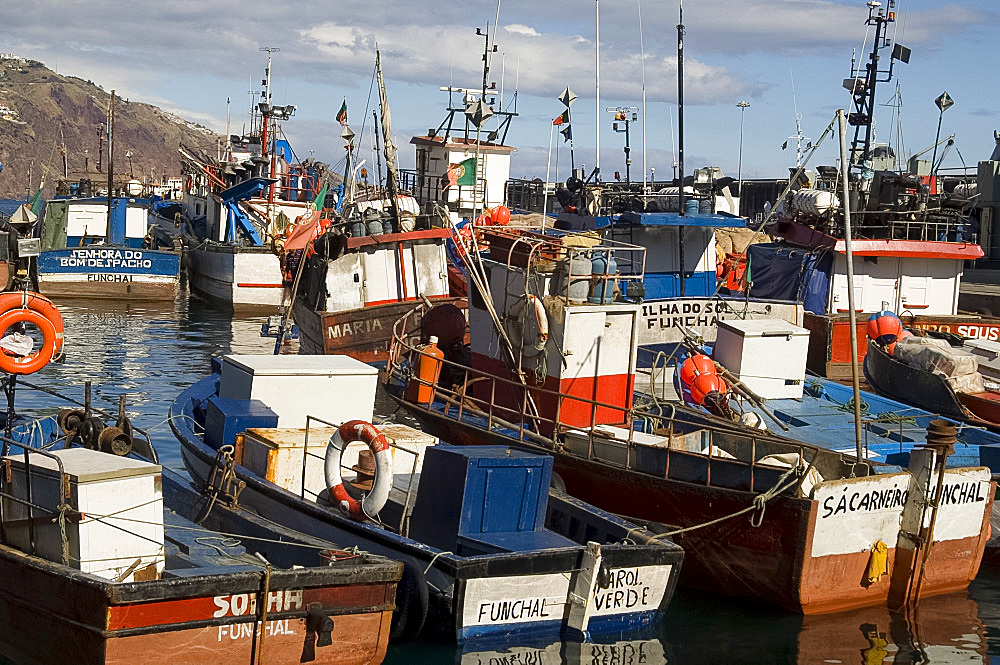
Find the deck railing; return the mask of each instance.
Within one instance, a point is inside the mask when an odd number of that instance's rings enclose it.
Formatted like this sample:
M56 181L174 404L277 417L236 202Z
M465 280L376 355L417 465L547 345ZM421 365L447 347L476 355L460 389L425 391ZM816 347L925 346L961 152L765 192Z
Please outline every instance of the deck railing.
M760 463L758 457L774 452L797 453L797 467L803 474L823 458L830 464L848 468L858 466L850 456L775 435L765 431L753 430L708 414L701 414L671 403L653 411L562 393L526 383L512 374L511 378L494 375L444 359L432 358L443 365L450 384L427 382L414 375L410 368L425 351L414 342L416 324L425 306L421 305L399 319L394 325L389 357L383 376L385 382L396 389L414 380L431 390L431 401L423 404L409 402L409 408L509 439L513 443L544 452L566 452L613 466L658 476L671 477L671 459L681 455L686 462L696 458L704 463L703 485L713 486L713 467L737 465L749 475L748 491L763 491L773 486L773 477L758 488L758 477L763 467L770 477L782 468ZM590 414L590 426L573 426L563 423L560 416L567 402L586 405ZM624 439L599 431L598 411L622 414L618 422L609 424L624 429ZM546 399L556 401L555 414L550 417L528 410L529 394L535 404ZM667 445L650 445L635 441L637 433L654 433L667 438ZM734 459L720 457L717 437L727 442L727 448L739 448L747 453ZM676 437L689 437L699 432L700 451L675 446ZM496 395L512 393L520 395L520 409L511 404L496 405ZM585 440L585 448L571 445L569 439Z

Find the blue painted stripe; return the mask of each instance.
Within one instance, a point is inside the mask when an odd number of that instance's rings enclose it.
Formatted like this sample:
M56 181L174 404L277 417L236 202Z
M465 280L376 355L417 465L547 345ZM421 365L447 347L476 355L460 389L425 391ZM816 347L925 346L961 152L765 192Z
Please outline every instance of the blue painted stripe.
M118 246L96 246L89 247L43 251L38 258L38 274L125 274L136 275L179 276L180 257L177 253L157 250L135 249Z
M537 621L518 623L498 623L464 627L458 630L457 639L459 643L473 640L480 641L493 640L516 633L519 639L544 636L564 636L587 639L596 635L632 630L653 624L661 619L663 614L662 610L657 609L631 613L592 617L589 622L588 629L585 634L564 626L562 620Z

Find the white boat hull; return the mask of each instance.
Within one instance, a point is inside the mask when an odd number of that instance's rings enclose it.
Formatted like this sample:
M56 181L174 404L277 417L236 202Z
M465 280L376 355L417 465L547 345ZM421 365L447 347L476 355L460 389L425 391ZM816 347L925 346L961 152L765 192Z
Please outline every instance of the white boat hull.
M189 248L187 258L187 264L189 283L192 290L209 299L239 309L266 309L277 310L282 303L285 291L278 257L265 248L239 248L203 244Z

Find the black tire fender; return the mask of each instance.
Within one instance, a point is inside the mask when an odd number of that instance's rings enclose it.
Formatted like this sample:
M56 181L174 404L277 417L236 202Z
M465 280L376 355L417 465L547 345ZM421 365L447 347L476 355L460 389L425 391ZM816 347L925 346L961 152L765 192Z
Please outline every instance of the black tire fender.
M396 608L393 614L389 638L393 642L404 642L413 640L419 635L427 618L429 607L429 594L428 585L423 570L416 563L405 562L402 576L396 588L395 600Z

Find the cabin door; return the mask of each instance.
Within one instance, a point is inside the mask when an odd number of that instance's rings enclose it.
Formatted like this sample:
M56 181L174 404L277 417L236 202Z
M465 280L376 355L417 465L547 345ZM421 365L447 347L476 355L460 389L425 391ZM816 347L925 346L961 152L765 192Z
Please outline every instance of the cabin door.
M962 269L962 261L953 259L906 258L901 260L900 277L900 313L943 315L954 315L957 310L958 285Z

